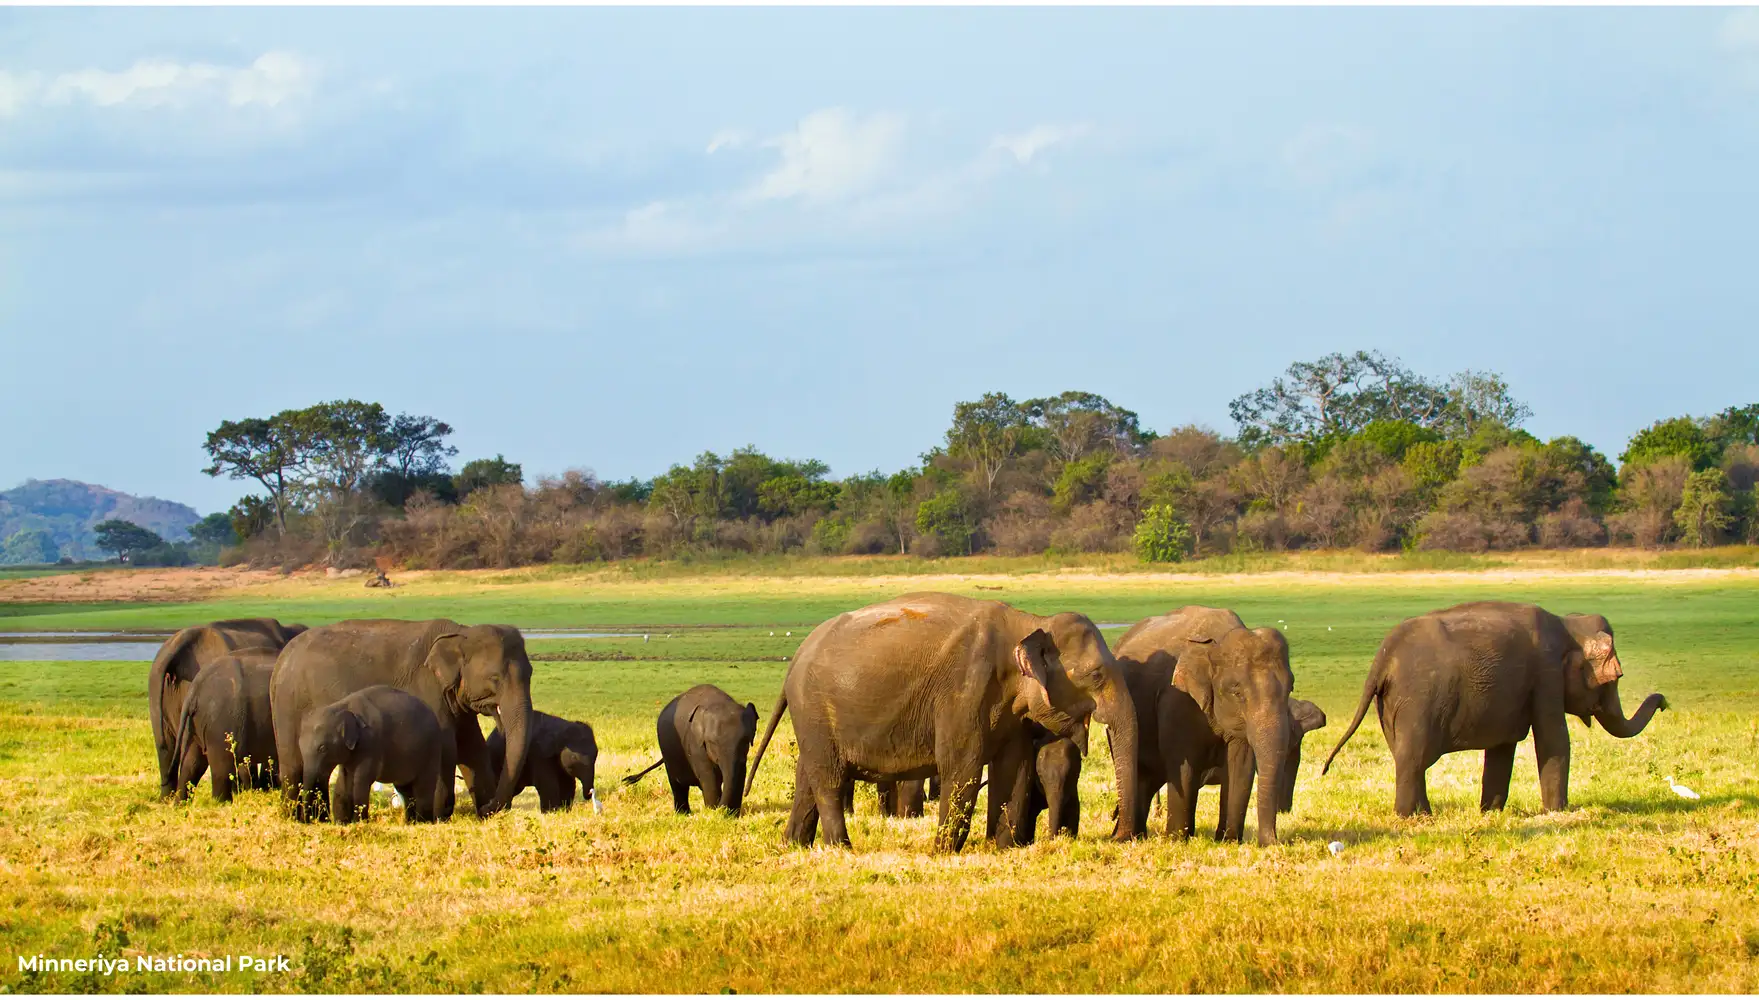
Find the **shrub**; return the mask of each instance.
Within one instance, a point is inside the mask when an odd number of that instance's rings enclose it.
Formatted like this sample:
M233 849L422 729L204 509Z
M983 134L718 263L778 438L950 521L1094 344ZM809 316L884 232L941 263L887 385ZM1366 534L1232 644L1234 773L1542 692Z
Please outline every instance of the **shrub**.
M1486 518L1475 514L1457 511L1434 511L1422 518L1417 527L1418 548L1426 550L1442 550L1466 552L1482 552L1492 549L1515 549L1531 542L1531 530L1526 524L1503 518Z
M1181 562L1192 552L1192 534L1189 525L1178 517L1171 505L1157 504L1150 507L1136 526L1133 537L1134 550L1142 561L1154 563Z
M1547 548L1576 548L1597 546L1604 543L1607 535L1606 529L1594 515L1584 500L1578 497L1569 500L1557 510L1543 515L1538 521L1538 545Z
M1074 507L1066 518L1050 535L1048 547L1054 551L1084 553L1122 551L1129 545L1131 517L1128 511L1102 500Z
M933 540L932 544L926 542L923 549L925 556L930 548L937 554L970 554L974 528L965 498L956 490L945 490L918 504L915 522L920 538Z
M1051 505L1042 496L1024 491L1020 491L1011 495L998 513L984 522L984 532L997 551L1006 555L1022 555L1043 552L1051 542Z
M1733 521L1730 512L1733 499L1727 488L1727 475L1719 468L1712 468L1690 474L1683 489L1681 502L1674 515L1674 521L1681 531L1683 540L1694 547L1703 547L1714 543Z
M1271 509L1248 510L1240 519L1237 526L1237 547L1247 551L1277 551L1287 548L1290 535L1290 531L1286 520L1282 515Z

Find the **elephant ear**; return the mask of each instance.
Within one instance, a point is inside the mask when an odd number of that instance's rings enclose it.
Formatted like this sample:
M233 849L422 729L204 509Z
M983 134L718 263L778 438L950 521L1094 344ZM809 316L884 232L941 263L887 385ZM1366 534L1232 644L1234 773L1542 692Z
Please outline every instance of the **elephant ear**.
M744 707L742 714L742 718L749 731L755 732L756 727L759 717L758 711L754 703L748 702Z
M1598 631L1582 641L1582 653L1586 662L1586 678L1590 687L1598 687L1616 680L1622 676L1623 672L1614 647L1613 637L1605 631Z
M1213 682L1213 641L1208 639L1191 639L1178 657L1172 679L1172 685L1192 697L1206 717L1212 713L1214 701Z
M1038 691L1032 698L1042 697L1048 700L1049 677L1048 655L1055 652L1055 645L1049 634L1042 629L1035 629L1016 646L1013 653L1017 671L1024 680L1037 686Z
M1077 748L1083 758L1087 756L1089 747L1089 737L1092 717L1090 713L1078 721L1076 726L1070 738Z
M1299 699L1290 699L1289 703L1291 715L1299 732L1305 734L1325 727L1328 722L1324 713L1315 703Z
M353 751L357 748L361 733L361 725L357 716L350 712L344 714L342 721L342 740L348 750Z
M461 686L463 669L465 663L464 634L449 631L434 638L425 662L427 667L439 680L442 690L449 693L456 693Z

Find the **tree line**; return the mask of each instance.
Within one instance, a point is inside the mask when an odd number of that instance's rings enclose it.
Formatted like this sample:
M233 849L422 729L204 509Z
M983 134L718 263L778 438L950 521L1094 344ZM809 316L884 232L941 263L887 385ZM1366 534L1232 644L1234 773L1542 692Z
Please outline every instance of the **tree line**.
M220 424L207 438L208 474L251 482L255 489L208 529L224 524L231 557L260 563L358 565L377 555L409 567L494 567L715 553L918 554L1133 552L1146 561L1165 562L1232 552L1310 548L1489 550L1541 547L1709 545L1759 541L1759 404L1661 420L1635 435L1614 462L1574 436L1541 440L1521 428L1532 412L1496 373L1470 371L1432 380L1377 352L1356 351L1296 363L1268 384L1231 401L1232 437L1200 426L1144 429L1137 414L1091 392L1018 400L998 391L955 405L944 438L908 469L833 477L823 461L774 458L753 447L702 455L648 479L606 483L582 468L526 484L522 468L498 455L453 467L449 423L350 399Z

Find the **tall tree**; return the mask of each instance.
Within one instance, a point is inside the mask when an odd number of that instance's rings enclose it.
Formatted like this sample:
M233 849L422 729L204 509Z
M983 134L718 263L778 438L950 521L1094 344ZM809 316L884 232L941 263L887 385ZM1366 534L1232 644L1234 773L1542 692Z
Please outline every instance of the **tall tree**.
M449 424L432 417L402 413L393 418L387 427L387 468L405 479L444 472L449 459L457 455L458 449L443 440L454 432Z
M287 515L305 458L299 433L287 418L289 410L272 417L225 421L207 436L204 448L212 461L203 471L213 478L225 473L231 478L255 480L267 492L279 533L284 537L287 530Z
M946 436L949 455L970 461L987 494L993 494L995 480L1007 462L1017 454L1028 427L1027 413L1005 393L991 392L974 402L955 403L952 425Z
M101 550L115 553L120 561L126 563L137 553L163 546L165 541L156 533L126 520L110 519L93 526L97 547Z
M1043 427L1055 456L1064 462L1076 462L1095 449L1111 449L1121 456L1138 452L1152 435L1141 431L1138 414L1117 406L1104 397L1093 393L1078 391L1067 391L1054 397L1032 399L1020 404L1020 410Z
M1403 420L1424 428L1442 421L1450 395L1447 389L1411 372L1397 360L1369 351L1357 351L1351 354L1334 353L1310 362L1296 362L1269 385L1234 399L1229 406L1230 415L1240 427L1242 444L1253 446L1348 435L1375 420Z

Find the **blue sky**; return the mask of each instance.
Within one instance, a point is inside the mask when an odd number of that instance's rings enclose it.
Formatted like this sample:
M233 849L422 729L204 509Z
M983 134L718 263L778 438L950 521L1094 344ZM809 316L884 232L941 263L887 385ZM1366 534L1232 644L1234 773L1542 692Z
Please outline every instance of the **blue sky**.
M1193 421L1232 431L1225 405L1301 357L1375 347L1437 377L1465 368L1500 370L1534 409L1533 432L1578 434L1615 456L1631 432L1657 418L1759 400L1755 270L1759 213L1759 11L1748 9L86 9L0 9L0 346L11 370L0 393L0 484L65 476L222 510L244 485L202 476L202 436L220 421L349 395L449 420L464 458L503 453L534 475L585 466L608 478L647 476L702 452L753 443L777 456L824 458L837 474L908 465L944 431L953 402L996 388L1021 398L1075 388L1106 394L1158 430Z

